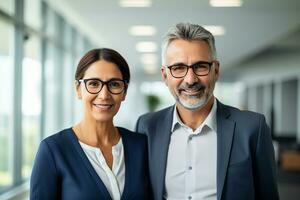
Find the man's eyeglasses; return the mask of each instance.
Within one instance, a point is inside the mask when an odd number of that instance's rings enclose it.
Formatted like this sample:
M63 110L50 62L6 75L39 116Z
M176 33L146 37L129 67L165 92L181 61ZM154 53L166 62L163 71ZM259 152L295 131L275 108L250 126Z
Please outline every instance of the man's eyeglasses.
M108 91L112 94L119 94L123 92L126 88L126 82L123 80L115 78L111 79L108 81L103 81L99 79L95 78L90 78L92 79L82 79L78 80L79 83L83 82L87 91L92 94L98 94L102 89L104 85L106 85L108 89Z
M190 66L182 63L178 63L167 67L170 71L172 76L175 78L181 78L185 77L190 67L191 68L192 68L194 73L198 76L205 76L209 74L211 67L214 61L210 62L204 61L199 61L191 65Z

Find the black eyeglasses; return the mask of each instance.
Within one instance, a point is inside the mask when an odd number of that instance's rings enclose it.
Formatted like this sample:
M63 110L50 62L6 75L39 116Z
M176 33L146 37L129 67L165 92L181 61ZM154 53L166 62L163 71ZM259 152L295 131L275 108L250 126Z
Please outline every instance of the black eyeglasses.
M209 74L211 67L214 61L210 62L204 61L199 61L191 65L190 66L183 63L177 63L173 65L167 66L167 67L170 71L172 76L175 78L181 78L185 77L190 67L191 68L192 68L194 73L198 76L205 76Z
M84 82L86 90L90 93L93 94L98 94L102 89L104 85L106 85L108 89L108 91L112 94L119 94L123 92L126 88L126 81L125 81L121 79L114 78L107 81L103 81L99 79L95 78L92 78L88 79L81 79L77 81L80 82Z

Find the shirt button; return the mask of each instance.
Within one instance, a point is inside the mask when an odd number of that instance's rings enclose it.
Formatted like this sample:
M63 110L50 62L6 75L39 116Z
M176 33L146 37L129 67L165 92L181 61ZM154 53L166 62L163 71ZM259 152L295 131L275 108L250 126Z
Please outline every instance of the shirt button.
M192 166L189 166L189 170L192 170Z
M192 198L192 196L188 196L188 199L191 200Z

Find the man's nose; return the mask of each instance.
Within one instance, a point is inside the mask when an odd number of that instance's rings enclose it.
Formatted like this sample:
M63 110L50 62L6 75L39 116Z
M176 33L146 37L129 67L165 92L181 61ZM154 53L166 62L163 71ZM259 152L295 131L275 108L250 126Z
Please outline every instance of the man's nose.
M188 67L188 71L185 77L184 76L184 81L187 83L191 85L196 82L198 82L198 76L194 73L193 68L190 67L189 69Z

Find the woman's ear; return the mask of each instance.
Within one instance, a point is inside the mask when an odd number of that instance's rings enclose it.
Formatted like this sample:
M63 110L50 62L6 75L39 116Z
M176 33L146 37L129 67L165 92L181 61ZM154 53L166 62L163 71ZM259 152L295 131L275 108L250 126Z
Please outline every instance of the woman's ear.
M127 85L125 90L123 94L122 101L124 101L126 97L127 93L128 85Z
M77 80L75 80L74 85L75 83L76 94L78 99L82 99L81 89L80 86L80 82Z

